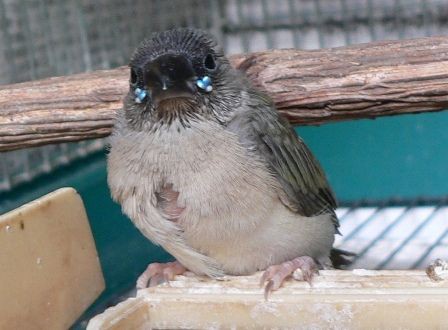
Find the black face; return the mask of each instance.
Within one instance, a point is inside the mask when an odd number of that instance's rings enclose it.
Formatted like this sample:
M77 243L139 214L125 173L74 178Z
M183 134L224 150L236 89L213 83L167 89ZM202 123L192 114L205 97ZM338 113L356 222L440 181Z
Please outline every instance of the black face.
M196 84L197 76L191 64L185 56L179 55L168 55L163 55L148 63L144 69L143 81L146 88L150 93L153 102L156 107L162 101L174 98L192 98L196 91Z
M212 85L218 66L217 55L213 47L213 42L203 33L195 30L181 29L168 31L157 35L141 44L135 53L130 65L131 69L130 83L132 92L137 88L147 91L148 95L141 103L150 102L157 108L164 101L175 99L195 99L201 95L205 96L212 91L197 86L197 81L205 76L211 77Z

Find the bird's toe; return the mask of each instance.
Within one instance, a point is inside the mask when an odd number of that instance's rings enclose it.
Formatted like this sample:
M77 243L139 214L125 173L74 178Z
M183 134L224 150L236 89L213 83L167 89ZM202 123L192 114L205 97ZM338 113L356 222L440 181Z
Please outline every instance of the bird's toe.
M260 281L260 286L265 285L264 290L264 296L266 300L267 300L271 292L276 290L280 288L282 284L286 279L292 275L295 270L300 269L302 273L303 280L307 282L311 285L314 274L318 274L318 268L316 263L313 258L306 256L302 256L278 265L274 265L267 268L263 274Z
M186 272L188 270L177 261L173 262L165 263L151 263L143 273L138 277L136 285L137 289L142 289L148 287L148 282L150 287L156 286L164 283L173 280L176 275L180 275Z

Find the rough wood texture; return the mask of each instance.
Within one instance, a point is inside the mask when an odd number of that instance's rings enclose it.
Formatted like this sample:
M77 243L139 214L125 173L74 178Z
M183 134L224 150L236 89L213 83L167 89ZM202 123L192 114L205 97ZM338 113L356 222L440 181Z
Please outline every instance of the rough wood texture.
M314 279L312 289L307 282L289 280L265 302L263 295L263 289L259 287L260 273L252 276L229 277L223 281L206 279L202 280L179 276L168 285L145 289L138 292L137 298L131 298L109 309L92 319L87 326L87 330L138 329L327 329L432 329L444 328L448 321L448 281L432 282L423 271L372 271L362 270L344 271L326 270ZM300 271L294 276L301 277Z
M318 124L331 121L440 110L448 108L448 37L432 37L402 41L391 41L312 51L280 50L233 56L231 60L234 66L245 71L254 82L271 94L279 110L294 124ZM49 79L0 87L0 151L8 150L56 142L71 141L109 135L112 126L114 113L121 105L121 100L128 87L128 70L122 67L117 69Z

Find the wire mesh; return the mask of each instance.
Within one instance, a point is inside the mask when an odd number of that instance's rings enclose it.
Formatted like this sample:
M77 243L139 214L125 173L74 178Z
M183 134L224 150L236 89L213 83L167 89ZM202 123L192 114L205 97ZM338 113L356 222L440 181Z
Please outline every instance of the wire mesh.
M71 161L85 157L90 154L104 149L106 142L103 138L90 141L83 141L76 143L65 143L50 145L43 147L32 148L10 152L5 152L0 154L0 193L9 191L20 184L31 180L43 174L48 173L57 168L70 163Z
M400 205L394 205L390 203L376 203L376 206L361 207L357 205L341 207L337 211L341 224L341 231L343 235L336 238L336 246L343 249L357 253L351 268L382 269L413 269L424 268L437 258L448 259L448 224L446 220L448 216L448 196L432 200L430 203L422 203L417 199L410 200Z
M31 80L56 75L64 75L96 69L114 67L126 63L136 45L152 32L180 26L191 26L211 31L223 45L228 53L248 52L270 48L281 48L292 47L308 49L337 46L383 39L396 39L448 33L448 2L444 0L261 0L170 0L136 0L131 2L115 0L88 1L84 0L0 0L0 83L7 83Z
M115 0L101 0L97 1L71 0L58 1L44 0L0 0L0 38L2 47L0 51L0 59L2 73L0 83L7 83L31 80L56 75L64 75L96 69L114 67L126 63L137 44L151 32L179 26L194 26L200 28L213 30L213 15L210 15L214 1L200 0L150 1L138 0L130 2Z
M443 0L303 0L299 1L291 0L270 1L256 0L247 1L239 0L230 0L225 2L223 29L226 49L230 52L243 52L261 50L267 48L287 48L291 47L309 49L340 46L377 40L390 39L397 39L428 36L436 34L443 34L447 32L447 20L448 2Z

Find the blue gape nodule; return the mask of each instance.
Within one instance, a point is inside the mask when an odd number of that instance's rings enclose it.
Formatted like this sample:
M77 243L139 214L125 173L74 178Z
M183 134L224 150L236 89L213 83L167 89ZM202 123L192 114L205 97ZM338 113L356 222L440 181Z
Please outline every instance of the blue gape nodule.
M136 88L134 92L135 97L136 95L135 102L138 103L142 103L142 101L146 98L147 94L148 94L146 90L140 88Z
M202 79L198 79L196 83L197 86L202 89L206 91L206 92L210 92L213 90L212 83L210 77L206 76L205 75Z
M204 78L196 80L196 85L201 89L202 89L207 92L211 92L213 90L211 78L207 76L202 77ZM147 97L148 93L145 89L137 88L136 88L134 92L135 98L135 102L138 103L142 103L145 98Z

